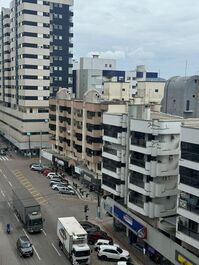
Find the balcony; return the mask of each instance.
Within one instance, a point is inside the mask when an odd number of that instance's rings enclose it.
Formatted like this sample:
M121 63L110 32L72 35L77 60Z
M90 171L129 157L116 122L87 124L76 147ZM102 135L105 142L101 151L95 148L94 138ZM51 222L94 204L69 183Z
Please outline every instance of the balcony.
M192 230L188 227L179 223L178 224L178 231L188 236L189 237L190 237L198 241L199 243L199 232L194 231Z
M186 210L194 213L198 215L199 215L199 202L196 204L192 204L187 201L187 200L180 198L179 201L179 208L182 208Z

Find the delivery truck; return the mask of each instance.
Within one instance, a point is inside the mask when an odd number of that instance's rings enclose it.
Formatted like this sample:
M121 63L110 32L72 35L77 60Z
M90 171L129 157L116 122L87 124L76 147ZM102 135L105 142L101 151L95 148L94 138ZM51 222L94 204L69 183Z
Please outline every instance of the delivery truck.
M57 234L58 238L59 246L63 251L66 255L72 264L78 264L85 265L90 264L90 249L87 243L87 233L79 223L76 219L75 217L60 217L62 218L58 218L57 225Z
M13 208L16 214L20 220L24 225L28 232L38 232L42 230L43 226L43 221L44 221L41 214L41 209L40 205L30 193L24 188L21 188L13 190L13 197L12 195L13 203Z

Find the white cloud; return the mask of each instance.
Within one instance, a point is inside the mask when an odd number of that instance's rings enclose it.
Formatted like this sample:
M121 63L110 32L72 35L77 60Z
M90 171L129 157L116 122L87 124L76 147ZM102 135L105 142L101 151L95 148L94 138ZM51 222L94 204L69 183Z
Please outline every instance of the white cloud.
M93 54L97 54L101 57L99 58L114 59L125 59L126 56L124 51L117 50L115 51L107 50L109 51L96 52L98 51L92 51L87 54L87 56L91 57Z
M199 18L198 14L199 6L199 1L193 0L168 0L164 1L156 0L102 0L98 1L90 0L74 0L74 56L77 58L85 56L92 51L99 51L100 55L108 58L112 57L118 60L118 68L131 68L137 64L146 63L149 70L160 69L163 76L170 76L180 74L184 74L184 63L187 59L190 66L189 73L195 74L199 68L198 58L199 50L199 36L198 32ZM0 0L0 7L4 5L8 6L8 0Z

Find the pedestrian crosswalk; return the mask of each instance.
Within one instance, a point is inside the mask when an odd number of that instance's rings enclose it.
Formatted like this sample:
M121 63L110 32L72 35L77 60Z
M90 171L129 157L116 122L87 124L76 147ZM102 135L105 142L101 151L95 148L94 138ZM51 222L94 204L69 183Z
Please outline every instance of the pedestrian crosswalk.
M44 205L48 204L48 202L45 196L41 196L43 195L37 191L29 180L24 175L21 171L16 169L12 171L21 184L28 190L37 201L39 204Z
M5 156L0 156L0 161L8 161L13 160L9 157Z

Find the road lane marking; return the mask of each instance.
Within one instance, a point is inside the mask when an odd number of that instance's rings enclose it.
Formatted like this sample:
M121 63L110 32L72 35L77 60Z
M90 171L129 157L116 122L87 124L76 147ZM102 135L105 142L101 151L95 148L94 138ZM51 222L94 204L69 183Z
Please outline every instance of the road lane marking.
M1 189L1 194L2 194L4 198L5 196L5 195L3 191Z
M39 260L41 260L41 259L35 247L33 246L34 251L36 254ZM23 231L26 236L27 236L30 241L31 241L30 238L26 232L24 228L23 227Z
M46 233L43 228L42 231L43 232L46 237L47 235Z
M4 173L3 176L6 180L7 178L7 177Z
M33 246L34 251L36 254L39 260L41 260L41 259L35 247Z
M32 184L30 183L28 183L23 186L27 187L25 188L32 187Z
M17 221L19 222L19 219L15 213L14 214L14 215Z
M11 187L13 187L12 183L9 181L8 182Z
M9 207L11 208L11 206L9 202L7 202Z
M61 255L57 249L54 245L55 244L51 243L52 246L55 250L60 257Z

